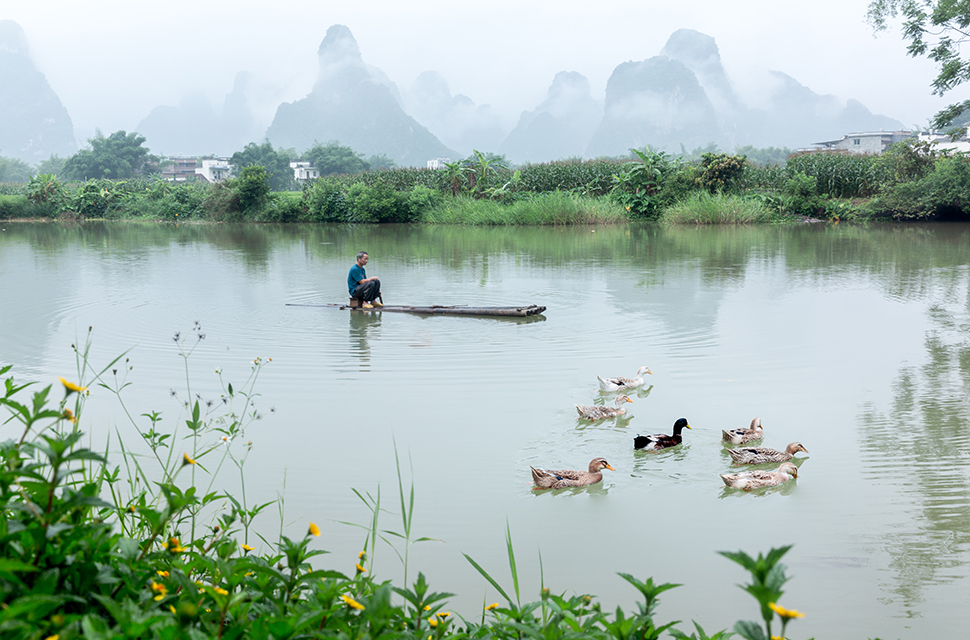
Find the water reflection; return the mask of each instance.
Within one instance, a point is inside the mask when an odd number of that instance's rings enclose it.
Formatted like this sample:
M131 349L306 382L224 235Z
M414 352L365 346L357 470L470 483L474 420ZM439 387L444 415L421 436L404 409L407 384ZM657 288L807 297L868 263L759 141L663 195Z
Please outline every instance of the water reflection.
M919 615L918 605L925 599L924 592L928 586L951 583L967 576L966 555L970 545L970 354L968 296L970 282L965 268L943 276L944 287L935 291L939 302L928 309L929 327L925 336L926 364L901 368L893 384L893 404L884 412L870 402L861 414L864 475L870 483L886 486L905 500L898 500L897 524L916 523L916 527L902 526L879 537L879 543L890 556L890 588L897 596L891 600L909 615Z
M349 310L345 310L349 317L349 335L351 352L355 354L359 361L359 371L370 371L371 340L380 336L380 331L382 316L381 312L364 312Z

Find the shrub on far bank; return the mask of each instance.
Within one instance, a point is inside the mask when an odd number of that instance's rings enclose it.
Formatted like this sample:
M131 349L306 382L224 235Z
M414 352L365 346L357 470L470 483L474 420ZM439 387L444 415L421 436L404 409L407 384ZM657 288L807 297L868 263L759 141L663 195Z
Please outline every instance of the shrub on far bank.
M0 220L55 217L57 211L51 206L44 203L33 202L23 195L0 195Z
M713 193L698 190L686 198L666 208L660 216L660 221L669 224L718 224L722 225L729 224L765 223L771 221L771 211L762 200L735 194Z
M621 205L608 198L596 198L558 191L522 198L506 204L490 200L480 200L464 197L444 198L436 205L426 210L419 221L432 224L497 225L562 225L619 223L629 221L630 217Z

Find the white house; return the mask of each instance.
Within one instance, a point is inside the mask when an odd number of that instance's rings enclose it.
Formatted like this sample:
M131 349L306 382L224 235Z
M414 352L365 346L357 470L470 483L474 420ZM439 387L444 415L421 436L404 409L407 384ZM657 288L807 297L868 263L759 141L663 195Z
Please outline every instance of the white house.
M220 182L229 177L231 173L231 166L228 158L209 158L201 160L201 166L196 166L195 173L211 183Z
M451 159L447 157L439 157L432 160L427 161L427 168L433 170L442 169L446 169L446 164L451 162Z
M945 134L935 133L920 133L918 136L918 141L931 143L935 149L942 151L961 152L965 153L970 152L970 141L965 132L964 136L952 141L951 137Z
M837 140L812 143L817 147L833 150L843 150L852 153L859 153L880 154L893 144L915 137L913 133L908 131L882 132L870 132L850 133Z
M294 179L298 182L302 183L312 179L318 178L320 174L318 169L314 166L312 162L300 161L294 161L289 163L289 165L294 172Z

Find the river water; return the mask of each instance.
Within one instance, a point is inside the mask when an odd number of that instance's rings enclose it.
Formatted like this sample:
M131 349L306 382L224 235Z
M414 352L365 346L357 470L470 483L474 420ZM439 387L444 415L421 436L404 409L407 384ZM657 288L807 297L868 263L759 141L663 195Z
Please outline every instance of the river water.
M461 554L468 554L511 590L505 535L510 531L524 599L536 599L542 583L555 592L595 594L607 608L633 605L635 592L616 572L684 585L662 595L657 620L697 620L709 633L758 616L755 601L736 586L748 577L717 551L762 552L789 543L787 591L780 604L807 614L788 628L790 637L916 639L962 635L970 618L970 225L880 226L819 225L701 229L639 226L580 228L471 229L410 226L277 226L0 223L0 363L13 364L16 377L47 384L78 375L72 346L91 337L90 362L100 368L125 351L123 399L139 428L148 429L143 413L159 411L159 429L172 430L186 418L180 404L189 394L218 405L223 381L242 388L257 356L264 362L256 384L258 419L232 445L237 456L253 443L244 468L248 504L283 499L257 517L255 530L271 540L282 531L300 538L311 520L321 526L317 566L352 572L371 512L355 492L381 499L380 529L402 532L396 459L400 459L405 493L414 485L413 537L435 538L409 547L409 581L423 571L436 591L453 592L452 609L477 619L482 605L500 598ZM717 475L732 468L719 438L722 429L746 426L755 415L763 420L766 447L798 440L807 448L797 481L751 494L725 489ZM304 305L346 301L346 274L360 248L369 251L368 275L381 277L386 304L546 305L539 318L491 319L352 312ZM94 384L81 422L93 446L147 451L114 395ZM588 425L578 421L572 404L611 401L599 393L595 376L631 376L643 364L654 372L622 418ZM615 468L599 486L533 493L529 467L582 468L601 455ZM659 453L633 451L633 436L668 431L677 417L689 418L683 446ZM372 569L377 578L400 580L404 571L395 551L381 542ZM239 492L239 474L228 464L215 484ZM218 450L202 461L212 471Z

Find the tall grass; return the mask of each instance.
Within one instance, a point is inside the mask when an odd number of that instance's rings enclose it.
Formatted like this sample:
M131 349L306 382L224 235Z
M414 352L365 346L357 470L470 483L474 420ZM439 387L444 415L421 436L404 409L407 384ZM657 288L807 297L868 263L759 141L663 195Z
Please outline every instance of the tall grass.
M740 224L770 222L770 212L761 201L741 196L716 193L712 194L703 191L697 192L664 210L660 219L663 223L674 224Z
M490 200L479 200L468 198L446 198L440 203L423 212L419 221L430 224L497 225L567 225L604 224L625 222L629 220L627 213L617 202L604 198L596 198L563 192L550 192L505 204Z

